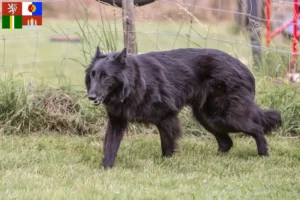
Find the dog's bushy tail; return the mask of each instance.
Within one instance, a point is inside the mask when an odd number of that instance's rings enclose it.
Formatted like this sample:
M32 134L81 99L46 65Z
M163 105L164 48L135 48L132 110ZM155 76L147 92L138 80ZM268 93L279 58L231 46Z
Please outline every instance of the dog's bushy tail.
M268 109L264 109L266 110L262 110L262 124L264 128L264 134L268 134L272 129L278 127L282 125L282 121L280 112L276 110Z

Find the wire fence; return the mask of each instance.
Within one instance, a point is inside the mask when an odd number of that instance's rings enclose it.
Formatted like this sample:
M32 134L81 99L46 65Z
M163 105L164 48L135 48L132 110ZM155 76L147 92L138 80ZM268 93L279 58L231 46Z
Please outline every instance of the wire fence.
M292 53L292 43L290 39L281 35L274 38L271 46L266 46L264 32L266 19L262 17L250 16L246 9L242 12L235 9L223 9L224 1L233 4L237 3L235 1L219 0L215 1L214 6L202 4L198 0L193 1L183 0L179 1L163 0L159 0L151 5L135 8L139 15L136 19L138 53L143 53L156 50L165 50L175 48L191 47L204 48L216 48L227 52L239 58L243 62L248 65L252 65L252 48L261 49L266 57L272 53L285 55L287 60L280 64L287 69ZM44 7L65 3L67 6L64 10L64 14L68 15L67 19L62 20L58 18L43 18L43 28L38 29L16 30L1 30L0 37L0 72L6 72L11 69L21 73L27 73L36 78L52 76L56 76L61 73L72 78L73 74L80 74L83 69L79 63L74 61L81 60L83 64L88 64L88 60L84 61L84 53L92 54L95 49L87 50L83 49L82 43L88 43L95 47L103 35L114 34L116 41L116 48L120 50L123 46L122 33L122 17L120 9L101 4L95 1L90 2L89 6L101 12L101 16L89 20L91 28L89 29L84 19L80 17L80 22L76 20L77 8L83 6L79 1L76 6L74 1L68 0L43 0ZM285 23L286 19L293 15L293 1L273 1L271 24L275 26ZM254 28L261 32L261 40L259 45L255 45L249 41L249 37L248 32L244 29L237 26L236 18L241 15L246 19L250 18L255 20ZM67 41L59 42L53 40L59 36L80 38L82 42L75 42ZM150 7L162 15L162 19L157 20L150 17L146 12ZM203 12L214 12L215 21L205 20L198 16ZM90 41L82 41L82 35L89 35ZM279 64L271 63L271 68L277 69ZM228 15L227 19L223 20L220 16L224 14ZM168 13L168 9L162 9L168 7L172 7L172 13ZM179 17L172 17L175 12L179 13ZM114 16L109 19L105 19L107 15ZM276 14L281 16L281 18L276 18ZM81 78L74 79L77 81Z

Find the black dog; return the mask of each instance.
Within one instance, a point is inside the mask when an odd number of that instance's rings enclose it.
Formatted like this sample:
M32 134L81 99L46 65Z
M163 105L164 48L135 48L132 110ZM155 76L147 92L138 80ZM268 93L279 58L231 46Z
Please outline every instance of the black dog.
M126 49L120 52L107 54L102 54L97 46L97 52L86 72L85 81L89 99L94 101L95 106L104 103L109 119L104 144L104 150L103 167L112 167L124 133L130 121L142 122L155 124L159 130L161 141L162 155L168 157L172 156L176 148L177 141L181 135L180 123L178 119L178 112L186 105L191 106L194 115L198 122L214 135L218 143L218 151L228 153L233 143L228 133L233 132L243 132L253 137L256 142L259 155L268 155L267 142L264 135L274 128L281 125L281 117L279 112L274 110L261 110L255 102L255 80L248 68L237 59L223 52L213 49L180 49L168 51L154 52L138 55L126 55Z

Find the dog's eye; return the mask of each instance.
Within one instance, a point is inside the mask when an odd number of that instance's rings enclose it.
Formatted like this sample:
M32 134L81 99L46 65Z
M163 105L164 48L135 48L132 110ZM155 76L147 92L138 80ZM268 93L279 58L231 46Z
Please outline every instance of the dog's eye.
M101 79L105 79L109 76L104 72L101 72L100 77Z

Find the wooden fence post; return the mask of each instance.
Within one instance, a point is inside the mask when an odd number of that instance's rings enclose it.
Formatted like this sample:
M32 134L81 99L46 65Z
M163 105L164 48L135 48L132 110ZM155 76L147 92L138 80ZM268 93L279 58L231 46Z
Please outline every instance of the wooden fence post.
M132 0L122 0L122 9L123 23L124 41L124 45L127 49L127 53L132 54L136 54L137 52L136 38L135 25L134 9L134 5Z

